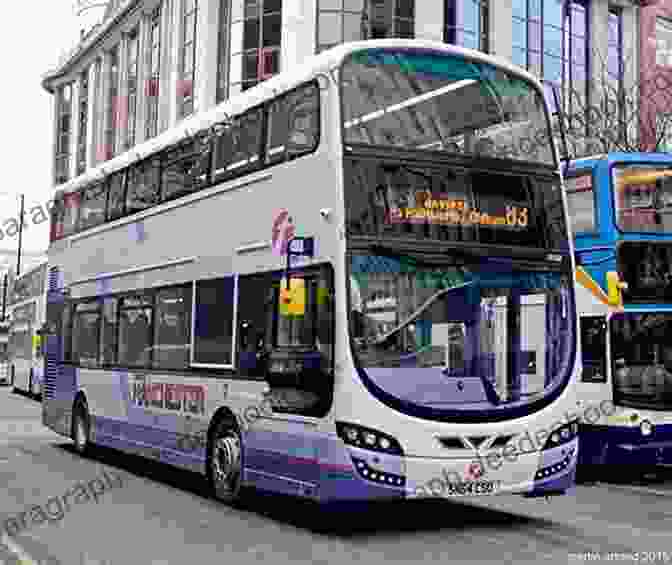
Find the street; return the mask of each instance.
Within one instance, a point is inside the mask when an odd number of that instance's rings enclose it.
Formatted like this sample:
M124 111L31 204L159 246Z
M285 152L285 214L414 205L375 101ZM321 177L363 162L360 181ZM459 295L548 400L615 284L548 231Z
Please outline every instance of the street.
M632 485L622 482L578 486L571 495L546 500L502 497L444 501L438 500L362 505L353 512L334 511L328 517L309 504L284 497L255 494L243 509L232 509L209 498L200 477L106 449L97 449L92 459L79 457L65 440L40 425L40 405L5 388L0 389L0 529L3 534L0 564L101 565L190 565L270 563L275 564L424 563L546 563L618 562L672 563L672 473L663 472ZM93 495L96 484L100 485L97 496L75 497L78 488L89 486ZM71 493L67 507L57 513L53 501ZM7 535L5 525L12 516L18 526L15 535ZM19 524L27 511L35 513L23 526ZM119 477L119 481L104 482L100 477Z

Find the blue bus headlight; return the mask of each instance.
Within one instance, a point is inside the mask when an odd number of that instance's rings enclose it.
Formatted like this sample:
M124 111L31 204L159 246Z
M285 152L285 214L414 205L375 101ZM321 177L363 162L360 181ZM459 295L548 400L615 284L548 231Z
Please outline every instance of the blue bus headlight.
M578 421L573 421L553 431L544 446L542 450L551 449L568 443L574 440L578 434Z
M404 455L403 451L398 441L391 436L383 433L379 431L364 427L359 425L341 422L336 422L337 436L348 445L363 449L396 455Z

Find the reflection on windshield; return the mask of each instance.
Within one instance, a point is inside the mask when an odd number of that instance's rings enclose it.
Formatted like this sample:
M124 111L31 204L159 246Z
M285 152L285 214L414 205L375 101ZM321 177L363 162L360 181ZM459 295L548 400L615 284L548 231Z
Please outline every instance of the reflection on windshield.
M623 294L624 302L629 303L643 302L668 303L672 300L672 243L668 242L634 241L623 241L618 248L618 267L622 277L628 285Z
M672 343L669 336L672 335L672 313L655 314L617 314L611 318L611 341L615 395L616 400L622 403L653 408L672 407Z
M612 173L614 194L618 225L623 231L672 232L672 168L655 165L636 164L615 166Z
M427 50L370 49L355 53L344 65L342 75L345 142L453 152L537 162L554 166L554 159L542 95L529 83L509 73L486 64Z
M537 272L479 266L458 267L423 265L406 256L393 257L356 254L351 257L351 329L355 352L360 365L377 385L394 396L421 405L456 409L501 406L515 402L535 399L545 394L559 382L567 371L574 327L566 278L558 272Z

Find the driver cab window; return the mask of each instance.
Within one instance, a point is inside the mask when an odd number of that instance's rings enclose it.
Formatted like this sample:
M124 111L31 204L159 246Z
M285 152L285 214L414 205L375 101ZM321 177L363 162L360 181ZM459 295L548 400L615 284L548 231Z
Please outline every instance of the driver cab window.
M263 378L270 384L273 411L319 416L326 414L331 403L333 382L334 310L333 287L331 269L326 267L292 272L288 280L282 273L241 277L239 299L238 332L239 369L245 374Z
M333 343L331 327L333 322L332 309L332 298L331 291L324 277L316 276L291 276L288 282L284 277L275 290L276 300L273 347L278 348L300 348L317 351L321 354L322 365L329 371L331 362Z

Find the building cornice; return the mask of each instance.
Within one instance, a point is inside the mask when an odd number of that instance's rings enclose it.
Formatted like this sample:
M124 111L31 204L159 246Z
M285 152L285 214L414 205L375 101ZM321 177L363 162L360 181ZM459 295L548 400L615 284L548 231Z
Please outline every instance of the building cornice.
M41 82L42 87L48 92L54 94L53 82L59 78L65 75L83 58L91 52L94 48L102 43L114 30L117 25L136 10L142 4L142 0L121 0L120 4L116 10L111 13L84 36L80 42L65 55L61 59L55 68L46 72L43 76Z

